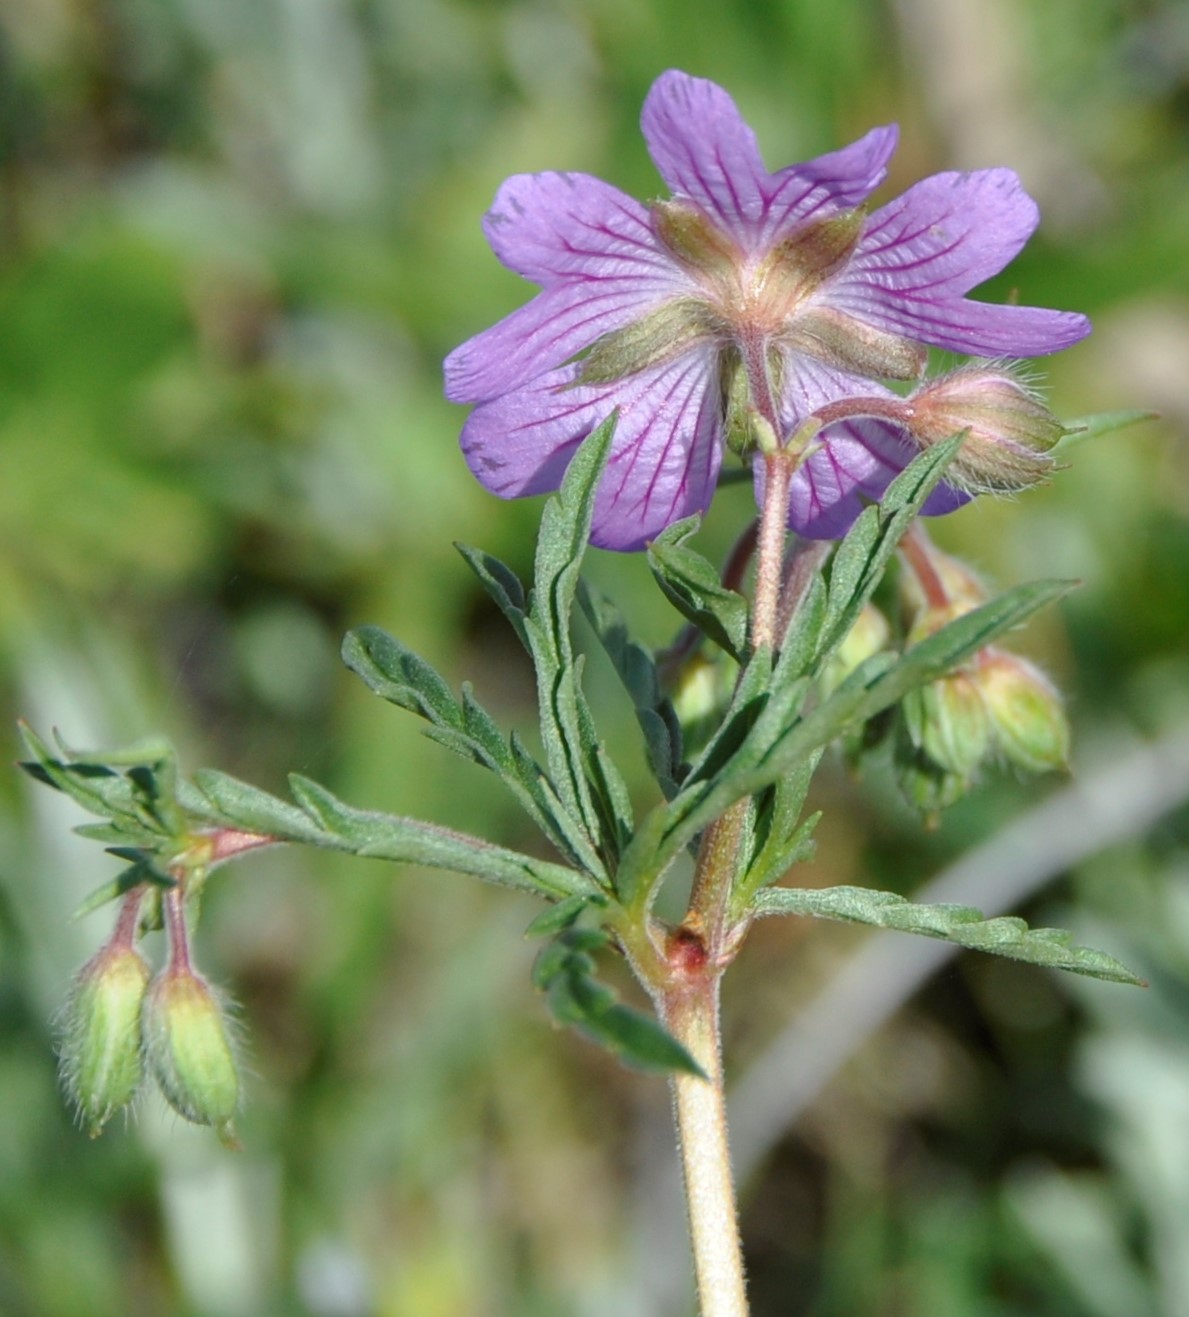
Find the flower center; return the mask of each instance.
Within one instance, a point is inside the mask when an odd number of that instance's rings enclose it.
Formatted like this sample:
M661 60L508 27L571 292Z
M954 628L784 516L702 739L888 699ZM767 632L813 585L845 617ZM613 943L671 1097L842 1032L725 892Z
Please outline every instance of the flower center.
M651 209L653 233L675 262L693 278L696 289L661 306L622 329L602 336L583 356L575 384L611 383L706 345L715 346L723 358L742 355L750 373L754 364L781 358L781 347L810 355L849 372L869 378L918 379L925 366L925 352L919 345L873 328L817 301L816 293L848 265L861 238L865 217L861 210L844 211L807 222L766 250L751 255L691 202L678 198L654 202Z

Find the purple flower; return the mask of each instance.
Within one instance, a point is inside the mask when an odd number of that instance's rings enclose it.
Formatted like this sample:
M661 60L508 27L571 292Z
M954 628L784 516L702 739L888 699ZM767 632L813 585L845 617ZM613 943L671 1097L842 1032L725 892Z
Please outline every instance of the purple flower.
M534 300L453 351L444 363L448 398L477 404L462 430L462 449L479 482L503 498L554 491L580 441L615 409L620 413L613 448L596 500L592 540L608 549L635 550L673 521L709 506L726 441L738 436L747 407L757 408L785 438L821 406L854 397L896 397L881 380L916 380L925 371L926 345L989 357L1032 357L1068 347L1090 332L1085 316L1045 309L974 302L965 295L1015 258L1036 226L1037 209L1010 169L935 174L871 215L858 208L882 181L898 136L895 127L878 128L840 151L768 174L753 134L724 90L713 83L670 70L657 79L643 106L642 134L673 198L644 205L588 174L552 173L513 176L503 184L483 224L492 248L503 264L542 287ZM839 420L820 431L818 449L794 477L788 520L803 535L830 539L846 531L867 497L877 497L917 450L903 430L884 420ZM966 496L942 487L925 511L950 511Z

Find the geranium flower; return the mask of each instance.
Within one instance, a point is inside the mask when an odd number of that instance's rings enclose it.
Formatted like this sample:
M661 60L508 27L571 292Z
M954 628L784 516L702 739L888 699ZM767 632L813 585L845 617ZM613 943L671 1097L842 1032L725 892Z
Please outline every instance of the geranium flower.
M483 223L489 242L503 264L542 287L534 300L454 350L444 363L448 398L477 404L462 429L462 452L481 484L503 498L554 491L579 443L616 408L619 416L613 448L596 500L592 539L604 548L639 549L669 523L709 506L725 444L747 404L767 413L782 438L823 405L854 397L896 397L881 380L917 380L924 371L927 345L988 357L1030 358L1070 346L1090 332L1087 318L1070 312L970 301L965 295L1012 260L1037 225L1037 207L1008 168L934 175L868 216L860 207L882 181L898 137L895 126L879 127L840 151L769 174L754 137L727 92L711 82L669 70L654 83L642 111L642 135L672 197L646 206L588 174L552 172L513 176L502 185ZM852 419L829 424L816 438L820 446L793 478L789 514L791 528L813 538L837 537L918 450L904 431L884 420ZM943 486L925 511L948 511L968 496Z

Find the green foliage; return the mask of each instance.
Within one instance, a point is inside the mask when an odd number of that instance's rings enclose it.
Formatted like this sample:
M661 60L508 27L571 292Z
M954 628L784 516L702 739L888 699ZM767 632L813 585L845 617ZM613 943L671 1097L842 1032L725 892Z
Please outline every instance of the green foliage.
M1128 409L1101 413L1076 418L1064 423L1066 432L1055 447L1053 452L1063 452L1086 440L1116 433L1120 430L1159 419L1159 413L1141 409Z
M348 806L315 782L295 774L289 781L299 808L222 773L206 769L195 774L194 783L204 802L196 810L211 823L229 825L282 840L347 852L358 856L453 870L498 884L556 898L597 891L590 879L576 871L503 848L463 833L416 820Z
M701 519L696 515L671 524L647 548L648 561L658 585L672 604L704 634L737 661L743 662L746 650L748 617L748 602L735 591L723 586L716 568L703 556L688 546L688 541L698 530Z
M571 617L579 583L579 573L588 542L596 488L609 452L616 419L612 416L588 437L571 461L558 494L546 502L538 538L533 589L526 606L524 591L510 570L487 555L463 548L464 557L511 623L533 659L538 685L540 731L551 782L564 809L582 830L586 842L612 868L634 825L626 786L599 738L581 684L581 660L575 657L570 633Z
M1047 928L1031 929L1023 919L1008 915L987 919L975 908L950 904L917 904L897 894L860 887L813 889L778 887L757 892L751 907L760 915L787 914L831 919L920 934L953 942L962 946L1050 968L1061 969L1093 978L1145 987L1144 981L1106 953L1072 945L1072 935L1064 930Z
M583 825L561 802L548 776L514 733L506 739L488 713L477 703L469 686L464 684L461 701L456 700L443 679L425 662L380 628L362 627L348 633L343 646L343 661L366 682L373 692L397 706L418 713L432 724L427 734L438 743L498 774L520 805L569 863L582 869L601 881L605 879L605 869Z
M672 704L663 691L656 663L650 650L631 637L624 619L612 601L584 581L579 582L578 600L584 614L594 630L633 703L637 720L644 737L650 767L665 795L670 798L675 794L682 775L682 730Z
M412 723L342 696L332 662L342 628L363 617L389 620L410 648L463 675L492 632L441 531L523 562L536 511L488 497L467 477L450 437L462 416L439 398L442 353L531 294L492 259L475 220L508 173L550 167L589 170L645 198L660 185L639 143L638 103L659 67L691 67L731 87L772 166L833 148L913 107L913 159L896 157L898 183L978 153L983 121L954 113L950 55L989 33L1004 59L985 61L987 116L1003 130L998 163L1024 166L1039 143L1054 167L1025 170L1042 222L1024 255L980 297L1088 310L1097 330L1085 346L1044 363L1054 400L1073 406L1159 406L1170 420L1106 444L1061 444L1073 466L1037 495L944 519L938 539L1005 581L1038 570L1087 576L1088 587L1028 638L1049 669L1075 678L1080 767L1115 734L1157 736L1185 711L1189 554L1175 452L1184 412L1186 121L1177 6L987 5L914 41L913 7L793 0L742 5L411 5L283 6L146 5L15 7L6 25L0 385L0 677L6 709L90 743L164 725L188 762L219 762L252 781L277 782L293 763L344 793L378 782L403 811L514 837L522 819L503 786L417 744ZM619 1085L591 1100L591 1060L522 1025L502 992L520 951L478 887L442 901L333 854L280 849L206 894L204 936L247 1002L255 1076L244 1137L268 1159L271 1193L260 1195L258 1153L209 1167L229 1196L254 1205L241 1230L163 1229L160 1205L185 1206L188 1183L152 1122L87 1143L58 1108L46 1020L103 918L51 932L78 902L87 864L64 849L45 804L16 789L0 792L0 1233L2 1309L45 1315L306 1310L324 1255L367 1282L358 1304L396 1313L609 1311L640 1286L629 1257L670 1265L618 1205L624 1131L637 1113ZM1091 981L1028 985L1008 962L972 957L871 1044L881 1077L877 1101L862 1066L840 1077L814 1131L814 1158L777 1158L751 1193L750 1287L756 1312L913 1312L986 1317L989 1305L1034 1317L1183 1311L1184 1186L1170 1169L1185 1072L1184 819L1176 814L1062 885L1070 919L1107 921L1143 950L1154 990L1130 995ZM988 835L1033 798L1008 778L987 786L927 838L886 810L877 790L832 791L822 859L837 881L880 881L891 867L922 875ZM265 707L245 662L252 619L275 607L307 619L325 654L305 704ZM782 1008L764 955L740 961L723 1003L756 1038L779 1030ZM601 559L593 571L654 643L661 628L654 586ZM1023 1230L1005 1206L1022 1174L1058 1168L1070 1194L1036 1205L1045 1230ZM715 560L750 507L750 471L732 468L745 484L718 497L699 547ZM816 988L823 964L807 955L781 969L798 994ZM795 1222L770 1209L809 1193L831 1211ZM536 1211L554 1186L581 1182L566 1212ZM1085 1242L1089 1206L1112 1232L1113 1252ZM270 915L257 940L242 931L260 901ZM831 1113L862 1108L865 1140ZM954 1037L954 997L977 1030Z
M606 948L610 937L604 929L570 927L540 951L533 972L534 985L546 994L551 1011L561 1023L574 1028L620 1057L625 1063L644 1070L679 1071L703 1077L703 1072L686 1050L669 1035L657 1021L620 1003L613 990L595 980L592 953Z

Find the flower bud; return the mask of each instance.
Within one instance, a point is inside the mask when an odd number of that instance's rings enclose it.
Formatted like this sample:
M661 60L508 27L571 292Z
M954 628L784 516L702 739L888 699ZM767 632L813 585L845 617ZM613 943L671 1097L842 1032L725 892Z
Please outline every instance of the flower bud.
M141 1011L151 971L149 965L136 949L119 943L105 946L79 971L67 1010L60 1065L64 1085L91 1137L96 1137L113 1114L133 1098L141 1079Z
M906 727L913 744L930 762L945 771L970 782L991 749L991 728L987 710L978 684L964 673L958 671L906 695L902 705Z
M980 660L977 681L988 715L995 744L1010 763L1027 772L1038 773L1063 768L1067 765L1069 745L1069 727L1060 695L1050 681L1032 664L1006 651L989 646Z
M970 780L946 771L933 763L912 745L901 723L901 735L896 739L894 759L897 783L906 802L921 813L928 828L936 828L940 821L940 812L956 802L969 792L972 784Z
M187 967L170 967L157 976L148 992L143 1015L143 1037L146 1056L166 1100L181 1116L196 1123L213 1126L223 1143L235 1143L232 1121L239 1101L239 1081L231 1043L219 1001L207 982Z
M915 440L926 449L964 430L967 436L945 476L948 482L971 493L1014 493L1044 481L1054 466L1050 451L1066 430L1024 382L1002 366L971 364L923 385L905 405L905 422Z

